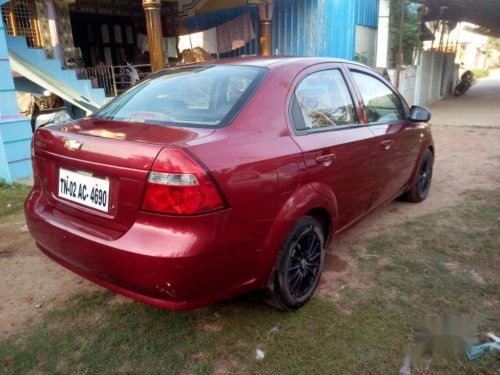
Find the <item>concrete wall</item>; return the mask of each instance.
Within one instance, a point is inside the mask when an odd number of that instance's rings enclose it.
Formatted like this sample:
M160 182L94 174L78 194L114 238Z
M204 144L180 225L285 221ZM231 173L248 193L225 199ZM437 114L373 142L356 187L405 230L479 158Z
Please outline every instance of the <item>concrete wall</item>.
M458 78L458 66L454 63L456 54L440 52L421 51L419 55L417 66L406 66L401 73L399 91L403 94L409 105L416 105L425 106L437 101L452 93ZM395 83L395 71L391 69L390 73L391 81Z
M455 58L454 54L439 52L422 51L419 57L419 63L417 71L417 90L415 94L415 104L424 106L439 100L452 92L456 77L453 77L455 66L454 62Z
M388 52L390 40L389 29L389 19L390 15L389 0L380 0L379 7L378 22L377 45L376 68L388 68Z
M417 86L417 66L407 66L404 71L401 72L400 80L401 80L400 86L400 90L410 106L414 105L416 100L415 99L416 92Z
M375 68L376 53L377 31L375 28L358 25L357 24L356 29L355 52L367 58L367 65Z

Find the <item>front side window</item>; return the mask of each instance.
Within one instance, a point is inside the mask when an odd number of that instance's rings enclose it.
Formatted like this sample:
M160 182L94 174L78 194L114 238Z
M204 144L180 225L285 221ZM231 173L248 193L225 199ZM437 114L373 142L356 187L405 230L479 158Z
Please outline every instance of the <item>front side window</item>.
M404 109L400 100L396 93L380 80L370 75L356 71L351 71L352 75L356 84L360 91L367 113L368 117L370 123L386 123L395 122L404 119Z
M353 102L346 84L341 72L337 69L333 69L312 73L300 82L295 91L295 97L292 109L294 121L297 130L303 130L321 128L325 128L356 124L356 117Z
M239 112L248 98L254 91L265 75L267 69L247 66L208 66L186 67L166 70L159 73L140 83L136 86L111 102L93 115L94 118L122 121L132 121L163 125L209 127L216 127L221 126Z

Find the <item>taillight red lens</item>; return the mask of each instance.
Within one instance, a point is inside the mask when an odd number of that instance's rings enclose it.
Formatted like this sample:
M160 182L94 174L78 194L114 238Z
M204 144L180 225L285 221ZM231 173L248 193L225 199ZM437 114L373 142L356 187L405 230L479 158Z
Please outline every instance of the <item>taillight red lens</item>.
M31 147L31 159L32 163L33 173L34 186L39 186L40 184L40 171L37 158L35 154L34 145L35 140L33 139L32 138Z
M184 150L173 148L164 148L157 157L150 172L142 204L142 210L155 212L181 215L200 214L220 210L225 208L224 200L212 179L204 169L191 157Z

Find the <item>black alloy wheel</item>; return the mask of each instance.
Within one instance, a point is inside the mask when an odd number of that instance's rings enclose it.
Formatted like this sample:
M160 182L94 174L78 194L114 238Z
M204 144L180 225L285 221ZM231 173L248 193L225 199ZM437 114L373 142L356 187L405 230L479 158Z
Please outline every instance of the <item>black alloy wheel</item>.
M431 156L430 158L429 155L426 155L422 162L421 168L419 174L418 182L417 183L419 196L423 197L427 196L429 192L432 179L433 165L432 166L433 161Z
M293 245L291 257L289 259L287 270L287 282L288 288L292 296L298 299L302 298L308 294L313 286L319 274L320 268L322 248L322 244L318 235L314 230L314 226L311 224L303 229L302 233L298 237L296 241Z
M308 216L304 216L296 224L290 232L279 255L277 267L272 285L271 296L267 301L274 306L286 310L293 310L302 307L312 296L319 282L323 267L325 254L325 238L324 229L321 225L315 218Z
M432 181L433 171L434 156L430 149L427 149L425 152L420 164L419 170L418 171L417 180L413 187L401 196L403 200L416 203L421 202L426 199L429 193Z

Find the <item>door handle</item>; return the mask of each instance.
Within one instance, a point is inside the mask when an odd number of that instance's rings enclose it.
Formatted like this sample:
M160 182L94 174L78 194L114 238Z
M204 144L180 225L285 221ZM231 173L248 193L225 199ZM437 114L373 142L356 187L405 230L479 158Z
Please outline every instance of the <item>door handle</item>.
M387 150L389 150L391 147L393 143L393 140L385 140L381 142L381 146L385 148Z
M323 164L326 166L327 166L331 165L336 156L335 154L328 154L326 155L317 156L316 161L318 164Z

